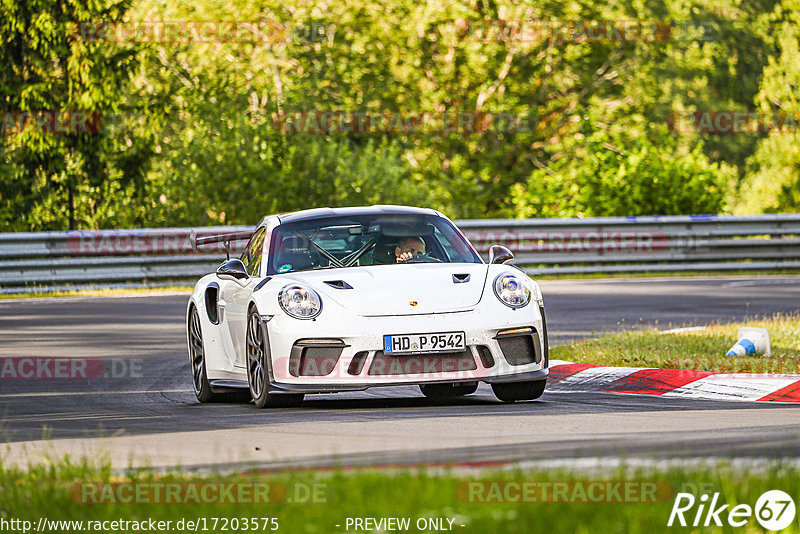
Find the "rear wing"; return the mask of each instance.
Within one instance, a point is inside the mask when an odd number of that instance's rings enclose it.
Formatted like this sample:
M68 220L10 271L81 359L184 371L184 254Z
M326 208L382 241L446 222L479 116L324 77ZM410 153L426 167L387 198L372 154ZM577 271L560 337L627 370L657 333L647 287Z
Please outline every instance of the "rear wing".
M212 244L223 243L225 248L227 259L230 259L230 243L233 241L238 241L249 240L254 232L250 231L244 231L232 232L208 236L197 237L196 233L193 230L192 237L192 241L196 250L200 247Z

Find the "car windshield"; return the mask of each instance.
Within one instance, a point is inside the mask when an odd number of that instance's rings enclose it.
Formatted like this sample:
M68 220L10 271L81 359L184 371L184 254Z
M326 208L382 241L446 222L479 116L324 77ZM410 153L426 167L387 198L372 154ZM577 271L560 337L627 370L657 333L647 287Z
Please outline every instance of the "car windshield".
M458 230L447 219L433 215L405 214L378 214L329 217L285 223L275 228L271 239L267 275L326 268L337 268L405 263L483 263L474 249Z

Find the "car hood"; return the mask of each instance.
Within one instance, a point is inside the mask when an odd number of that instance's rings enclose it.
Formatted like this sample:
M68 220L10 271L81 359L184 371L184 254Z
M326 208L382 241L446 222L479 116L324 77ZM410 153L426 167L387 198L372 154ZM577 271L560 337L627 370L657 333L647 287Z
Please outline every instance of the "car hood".
M475 306L481 301L489 265L460 263L446 264L416 263L410 264L367 266L291 273L285 277L309 284L321 294L323 300L332 299L346 309L363 316L382 316L415 315L461 311ZM340 289L340 282L346 283L352 289Z

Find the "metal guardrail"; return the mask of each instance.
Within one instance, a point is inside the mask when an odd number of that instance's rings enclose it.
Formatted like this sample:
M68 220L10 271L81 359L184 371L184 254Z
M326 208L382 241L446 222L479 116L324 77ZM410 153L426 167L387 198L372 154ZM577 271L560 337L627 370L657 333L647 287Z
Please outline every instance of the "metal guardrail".
M533 274L600 273L753 270L794 269L800 268L800 214L749 216L678 216L610 217L563 219L478 220L462 221L457 224L482 252L494 243L503 244L516 253L515 262Z
M68 284L108 285L134 282L140 285L157 285L164 280L185 281L212 272L225 256L223 244L216 247L205 247L199 252L194 245L194 237L237 231L252 231L250 226L226 226L220 227L87 231L20 233L0 233L0 292L18 292L24 289L62 289ZM230 244L232 252L238 252L244 244L235 242Z
M484 256L492 244L504 244L516 254L515 263L531 274L610 273L729 270L800 269L800 214L749 216L687 216L542 219L463 220L456 223ZM224 256L223 245L198 252L193 245L193 237L229 232L252 231L248 226L25 233L0 233L0 292L15 292L57 288L69 284L117 284L156 285L166 280L191 280L214 270ZM232 252L238 252L245 243L232 243Z

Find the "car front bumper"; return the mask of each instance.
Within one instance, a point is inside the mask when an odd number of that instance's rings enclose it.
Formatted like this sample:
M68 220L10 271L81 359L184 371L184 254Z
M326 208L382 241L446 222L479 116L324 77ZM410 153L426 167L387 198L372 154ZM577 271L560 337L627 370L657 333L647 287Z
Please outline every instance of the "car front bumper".
M489 383L512 382L547 379L548 373L548 351L543 310L534 303L519 310L513 310L499 303L451 313L370 317L338 317L334 320L297 320L285 315L261 316L269 340L270 360L270 390L276 393L313 393L359 391L372 387L443 383L457 383L481 381ZM447 353L400 356L383 353L383 335L444 332L464 331L468 350L462 353Z

